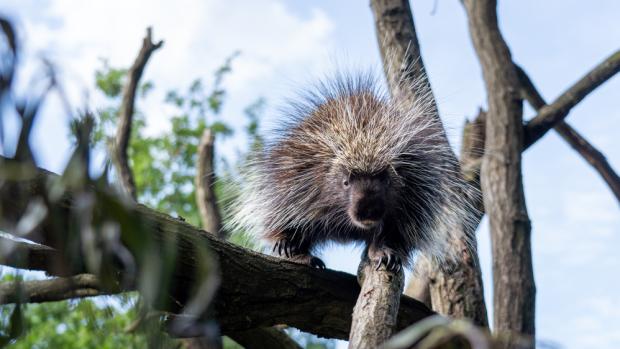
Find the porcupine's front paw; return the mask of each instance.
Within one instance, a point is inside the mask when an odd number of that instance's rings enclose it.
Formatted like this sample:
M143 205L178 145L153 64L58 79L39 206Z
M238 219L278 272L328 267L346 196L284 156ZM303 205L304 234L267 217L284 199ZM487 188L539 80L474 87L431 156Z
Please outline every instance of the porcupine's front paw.
M375 266L375 270L379 270L379 268L383 265L387 271L391 271L397 273L402 269L403 261L400 255L390 248L385 246L378 248L374 248L372 247L368 249L368 256L371 262Z
M288 259L301 264L305 264L318 269L325 269L326 267L325 263L319 258L314 256L307 251L305 251L299 248L299 245L293 243L288 239L284 238L277 241L274 245L272 253L276 253L281 257L285 257Z

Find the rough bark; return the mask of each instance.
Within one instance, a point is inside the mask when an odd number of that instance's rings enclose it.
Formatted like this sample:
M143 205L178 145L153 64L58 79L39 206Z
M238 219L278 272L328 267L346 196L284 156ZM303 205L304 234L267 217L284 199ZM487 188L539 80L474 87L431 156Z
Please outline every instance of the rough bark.
M358 273L362 287L357 301L353 310L351 329L349 339L349 348L355 349L376 348L389 339L397 327L397 318L400 300L404 284L404 276L401 269L397 272L387 271L382 267L377 269L366 257L361 264Z
M414 102L422 100L431 102L436 113L437 107L426 75L409 1L403 0L372 0L371 7L375 20L377 36L388 83L392 96L406 98ZM421 300L432 303L434 311L457 318L463 317L472 319L476 324L487 326L487 318L479 264L474 238L472 248L463 250L464 258L459 264L451 267L449 274L433 265L428 264L416 266L417 272L413 277L407 289L418 297L431 298ZM477 166L472 155L472 161L462 162L461 166L466 179L477 187L479 164ZM476 140L484 137L483 131L470 134L465 140L471 142L470 153L475 154ZM415 84L402 84L402 80L418 82ZM464 232L464 235L473 235L473 232ZM465 245L463 241L457 241L459 245ZM456 230L464 227L455 227ZM471 277L464 279L465 275Z
M481 186L483 190L484 205L490 221L493 258L494 292L494 330L499 331L510 331L535 336L535 291L530 240L531 227L525 204L521 173L521 151L523 147L522 102L519 91L519 80L508 48L499 30L496 13L496 0L464 0L468 19L469 29L476 52L481 64L487 93L489 112L486 122L485 153L481 169Z
M179 312L191 296L190 291L197 282L194 270L197 264L197 245L208 245L211 252L218 259L221 272L221 283L215 303L215 315L223 334L239 332L256 328L284 324L321 336L331 338L347 339L351 325L351 313L360 291L357 280L350 274L328 270L316 270L309 267L285 260L257 253L223 241L182 221L140 205L136 205L131 216L142 221L145 229L152 233L153 242L164 248L174 240L178 258L171 277L170 297L175 301L164 311ZM19 217L31 199L38 196L46 190L50 177L55 175L41 169L34 178L6 179L0 190L0 197L3 201L3 217ZM397 329L403 328L433 314L425 305L407 296L401 296L398 316ZM45 220L40 228L41 236L55 228L53 224L66 221L66 217L55 216L53 220ZM38 263L35 267L45 270L54 264L52 259L45 263ZM18 195L9 196L5 191L12 191L10 187L19 187ZM68 197L57 205L73 206L72 199ZM68 214L70 210L54 210ZM47 257L55 257L50 252Z
M432 308L442 314L448 315L454 318L466 318L471 320L476 326L489 327L482 280L475 236L476 227L455 227L455 229L462 229L463 236L469 236L472 245L468 247L461 241L454 242L461 252L458 263L442 268L434 267L430 268L427 263L428 276L430 284L430 297L432 301ZM460 161L461 167L461 174L466 181L475 188L480 188L480 175L479 168L485 145L485 129L486 113L481 109L478 115L472 122L467 121L464 127ZM479 197L473 199L472 204L479 209L480 216L475 217L475 221L479 223L485 210Z
M198 156L197 171L195 179L197 205L199 209L203 229L216 235L222 237L221 224L221 216L214 191L214 186L216 179L214 168L214 142L215 138L213 132L207 128L203 133L198 148Z
M153 44L152 37L152 29L148 27L146 36L143 40L143 44L133 64L129 70L127 80L123 90L121 107L120 108L116 135L114 142L113 156L118 172L119 178L125 190L130 194L132 198L136 199L136 189L132 171L129 165L129 161L127 151L130 141L136 94L140 79L147 63L152 53L163 45L163 40Z
M597 149L565 121L560 121L553 127L566 142L582 156L600 175L607 184L620 203L620 178L611 166L602 152ZM547 105L543 97L538 91L527 74L521 67L517 66L517 70L522 89L523 96L534 109L539 111Z
M432 95L432 91L421 56L420 46L418 41L409 0L370 0L371 7L375 21L376 33L388 85L393 98L403 98L414 103L419 102L426 104L430 102L432 108L431 113L438 116L436 102Z

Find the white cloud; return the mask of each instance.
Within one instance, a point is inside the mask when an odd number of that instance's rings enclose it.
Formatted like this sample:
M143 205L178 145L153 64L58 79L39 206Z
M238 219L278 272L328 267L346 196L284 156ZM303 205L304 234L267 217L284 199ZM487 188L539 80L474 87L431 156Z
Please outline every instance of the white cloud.
M230 122L240 122L243 108L260 96L275 99L285 88L273 88L291 80L298 80L310 72L321 70L325 60L316 58L328 55L333 46L330 39L333 28L332 22L323 11L315 10L303 18L293 13L280 0L252 1L181 0L173 2L140 0L132 1L93 1L65 0L49 2L11 0L0 7L0 11L12 14L17 20L24 32L25 51L28 65L32 65L33 57L43 55L58 63L74 104L83 105L84 91L94 89L94 70L100 66L99 58L107 58L113 66L127 67L132 63L139 48L147 26L153 26L154 39L165 41L164 47L153 55L146 69L145 78L153 81L158 89L139 107L148 115L152 133L168 127L163 97L166 91L175 88L186 88L194 78L203 78L209 83L214 71L235 51L242 50L241 56L233 63L233 72L225 83L229 98L223 113ZM95 94L89 103L96 106L101 101ZM29 68L25 75L31 75L33 68ZM66 148L66 142L57 146Z

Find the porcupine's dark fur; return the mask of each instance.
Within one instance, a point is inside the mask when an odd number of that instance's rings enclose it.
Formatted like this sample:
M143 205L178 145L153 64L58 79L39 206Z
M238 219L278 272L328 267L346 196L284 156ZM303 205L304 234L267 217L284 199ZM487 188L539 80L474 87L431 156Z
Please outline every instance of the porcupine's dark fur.
M233 204L233 219L230 226L257 233L274 244L274 251L280 255L321 268L325 265L312 254L316 247L328 241L366 243L368 256L378 265L383 264L391 270L409 264L412 252L419 251L427 256L442 259L451 254L451 244L460 230L453 227L467 223L474 210L462 194L471 190L459 176L457 163L430 100L413 103L390 99L371 75L360 74L333 78L302 94L286 113L287 121L276 133L275 139L253 155L245 171L245 183L238 201Z

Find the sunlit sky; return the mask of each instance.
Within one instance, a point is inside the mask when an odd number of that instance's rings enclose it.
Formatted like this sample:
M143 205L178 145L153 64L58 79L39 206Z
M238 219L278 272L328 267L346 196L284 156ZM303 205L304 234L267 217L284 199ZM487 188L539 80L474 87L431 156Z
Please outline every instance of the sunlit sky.
M153 94L137 106L148 116L149 133L156 133L169 127L166 116L170 114L162 99L168 89L185 88L198 76L209 82L215 69L234 51L242 51L224 85L228 95L221 118L238 126L244 122L242 110L259 97L267 98L267 123L276 121L274 110L296 89L338 67L381 68L368 1L339 0L289 1L278 0L246 1L185 0L171 1L2 0L0 11L14 19L24 44L23 66L18 83L24 90L39 70L42 56L57 63L65 86L75 106L99 106L103 98L94 91L94 70L100 66L99 58L108 58L112 66L128 67L133 61L147 26L153 26L155 39L164 39L164 47L153 55L143 76L157 85ZM595 171L552 131L524 154L524 178L528 210L532 221L533 249L537 290L537 336L541 342L567 348L620 348L620 258L616 249L620 246L620 213L618 203ZM613 0L586 2L573 0L523 1L502 1L499 8L500 25L516 61L524 67L548 102L552 100L590 69L620 46L620 2ZM464 118L473 116L486 101L481 74L468 34L464 12L458 1L437 1L437 11L431 13L436 0L420 0L412 2L423 58L444 120L456 148ZM567 120L606 155L614 168L620 170L620 78L615 77L574 108ZM57 99L48 100L32 141L40 165L54 171L63 170L70 147L66 122ZM330 247L322 254L329 267L355 273L360 251L349 247ZM492 300L488 222L484 220L478 235L487 302ZM243 145L238 137L217 144L222 154L231 156ZM527 107L526 119L535 114Z

